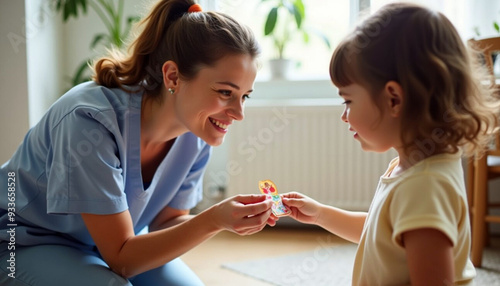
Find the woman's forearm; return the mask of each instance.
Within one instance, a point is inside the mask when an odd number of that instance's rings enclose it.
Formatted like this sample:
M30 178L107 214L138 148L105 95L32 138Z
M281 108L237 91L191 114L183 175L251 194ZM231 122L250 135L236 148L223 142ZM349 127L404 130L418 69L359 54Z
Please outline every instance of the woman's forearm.
M227 199L190 218L186 211L166 208L164 212L156 218L151 229L159 229L142 235L135 235L134 232L132 219L128 210L115 214L106 215L82 214L83 219L103 258L113 271L125 277L130 277L158 267L178 257L223 230L232 231L241 235L253 234L264 228L270 217L272 202L266 201L264 195L239 195ZM176 225L163 229L158 228L172 224Z
M116 262L110 264L111 268L116 272L125 277L130 277L158 267L180 256L204 241L212 237L223 229L218 227L210 220L210 209L200 214L171 227L132 237L125 242L116 257Z

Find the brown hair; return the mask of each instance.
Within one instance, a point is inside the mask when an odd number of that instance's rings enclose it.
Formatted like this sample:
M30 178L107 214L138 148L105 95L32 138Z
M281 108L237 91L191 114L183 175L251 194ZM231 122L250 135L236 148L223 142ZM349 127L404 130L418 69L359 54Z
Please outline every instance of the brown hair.
M334 52L330 64L330 77L334 84L340 87L355 83L359 84L367 88L376 104L380 104L377 99L388 81L397 81L404 91L401 138L406 152L415 147L417 142L431 138L438 132L440 139L433 142L436 152L455 152L462 148L466 156L482 150L491 140L491 132L498 124L497 116L499 105L494 100L493 89L481 83L486 71L478 64L477 57L471 57L472 51L468 51L451 22L442 14L417 5L404 3L394 3L385 6L363 22L348 36L339 45Z
M127 86L135 86L148 91L148 95L158 95L162 86L162 64L170 59L177 64L181 78L187 80L194 78L199 70L205 66L213 66L216 61L229 54L248 54L255 58L260 52L260 48L250 29L240 24L232 18L224 14L212 12L200 12L188 13L188 8L196 2L189 0L161 0L153 8L149 14L140 23L144 28L129 48L126 56L117 51L111 51L109 56L98 59L94 64L94 73L93 80L99 84L111 88L118 87L123 89Z

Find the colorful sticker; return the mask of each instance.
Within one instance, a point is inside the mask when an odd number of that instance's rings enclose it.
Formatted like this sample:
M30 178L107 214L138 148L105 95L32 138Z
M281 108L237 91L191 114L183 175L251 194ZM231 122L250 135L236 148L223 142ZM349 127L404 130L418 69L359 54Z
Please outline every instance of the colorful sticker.
M270 180L261 180L263 181L259 181L259 188L261 192L262 193L266 195L267 199L271 199L274 202L271 209L274 215L278 217L282 216L286 216L290 214L291 214L291 210L283 204L283 203L279 194L278 193L276 185Z

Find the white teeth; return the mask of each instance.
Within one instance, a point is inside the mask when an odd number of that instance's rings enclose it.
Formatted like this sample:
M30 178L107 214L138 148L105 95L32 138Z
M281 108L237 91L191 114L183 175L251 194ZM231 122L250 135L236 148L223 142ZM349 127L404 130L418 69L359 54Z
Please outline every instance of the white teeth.
M215 120L216 119L211 119L212 124L213 123L217 126L223 129L227 129L228 127L228 125Z

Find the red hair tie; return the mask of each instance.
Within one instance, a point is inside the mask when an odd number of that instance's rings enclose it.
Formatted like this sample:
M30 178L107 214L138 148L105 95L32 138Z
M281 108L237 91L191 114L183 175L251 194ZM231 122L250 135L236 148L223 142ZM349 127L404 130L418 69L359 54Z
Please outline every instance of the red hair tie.
M190 6L188 10L189 13L196 12L202 12L202 8L201 5L197 4L194 4Z

